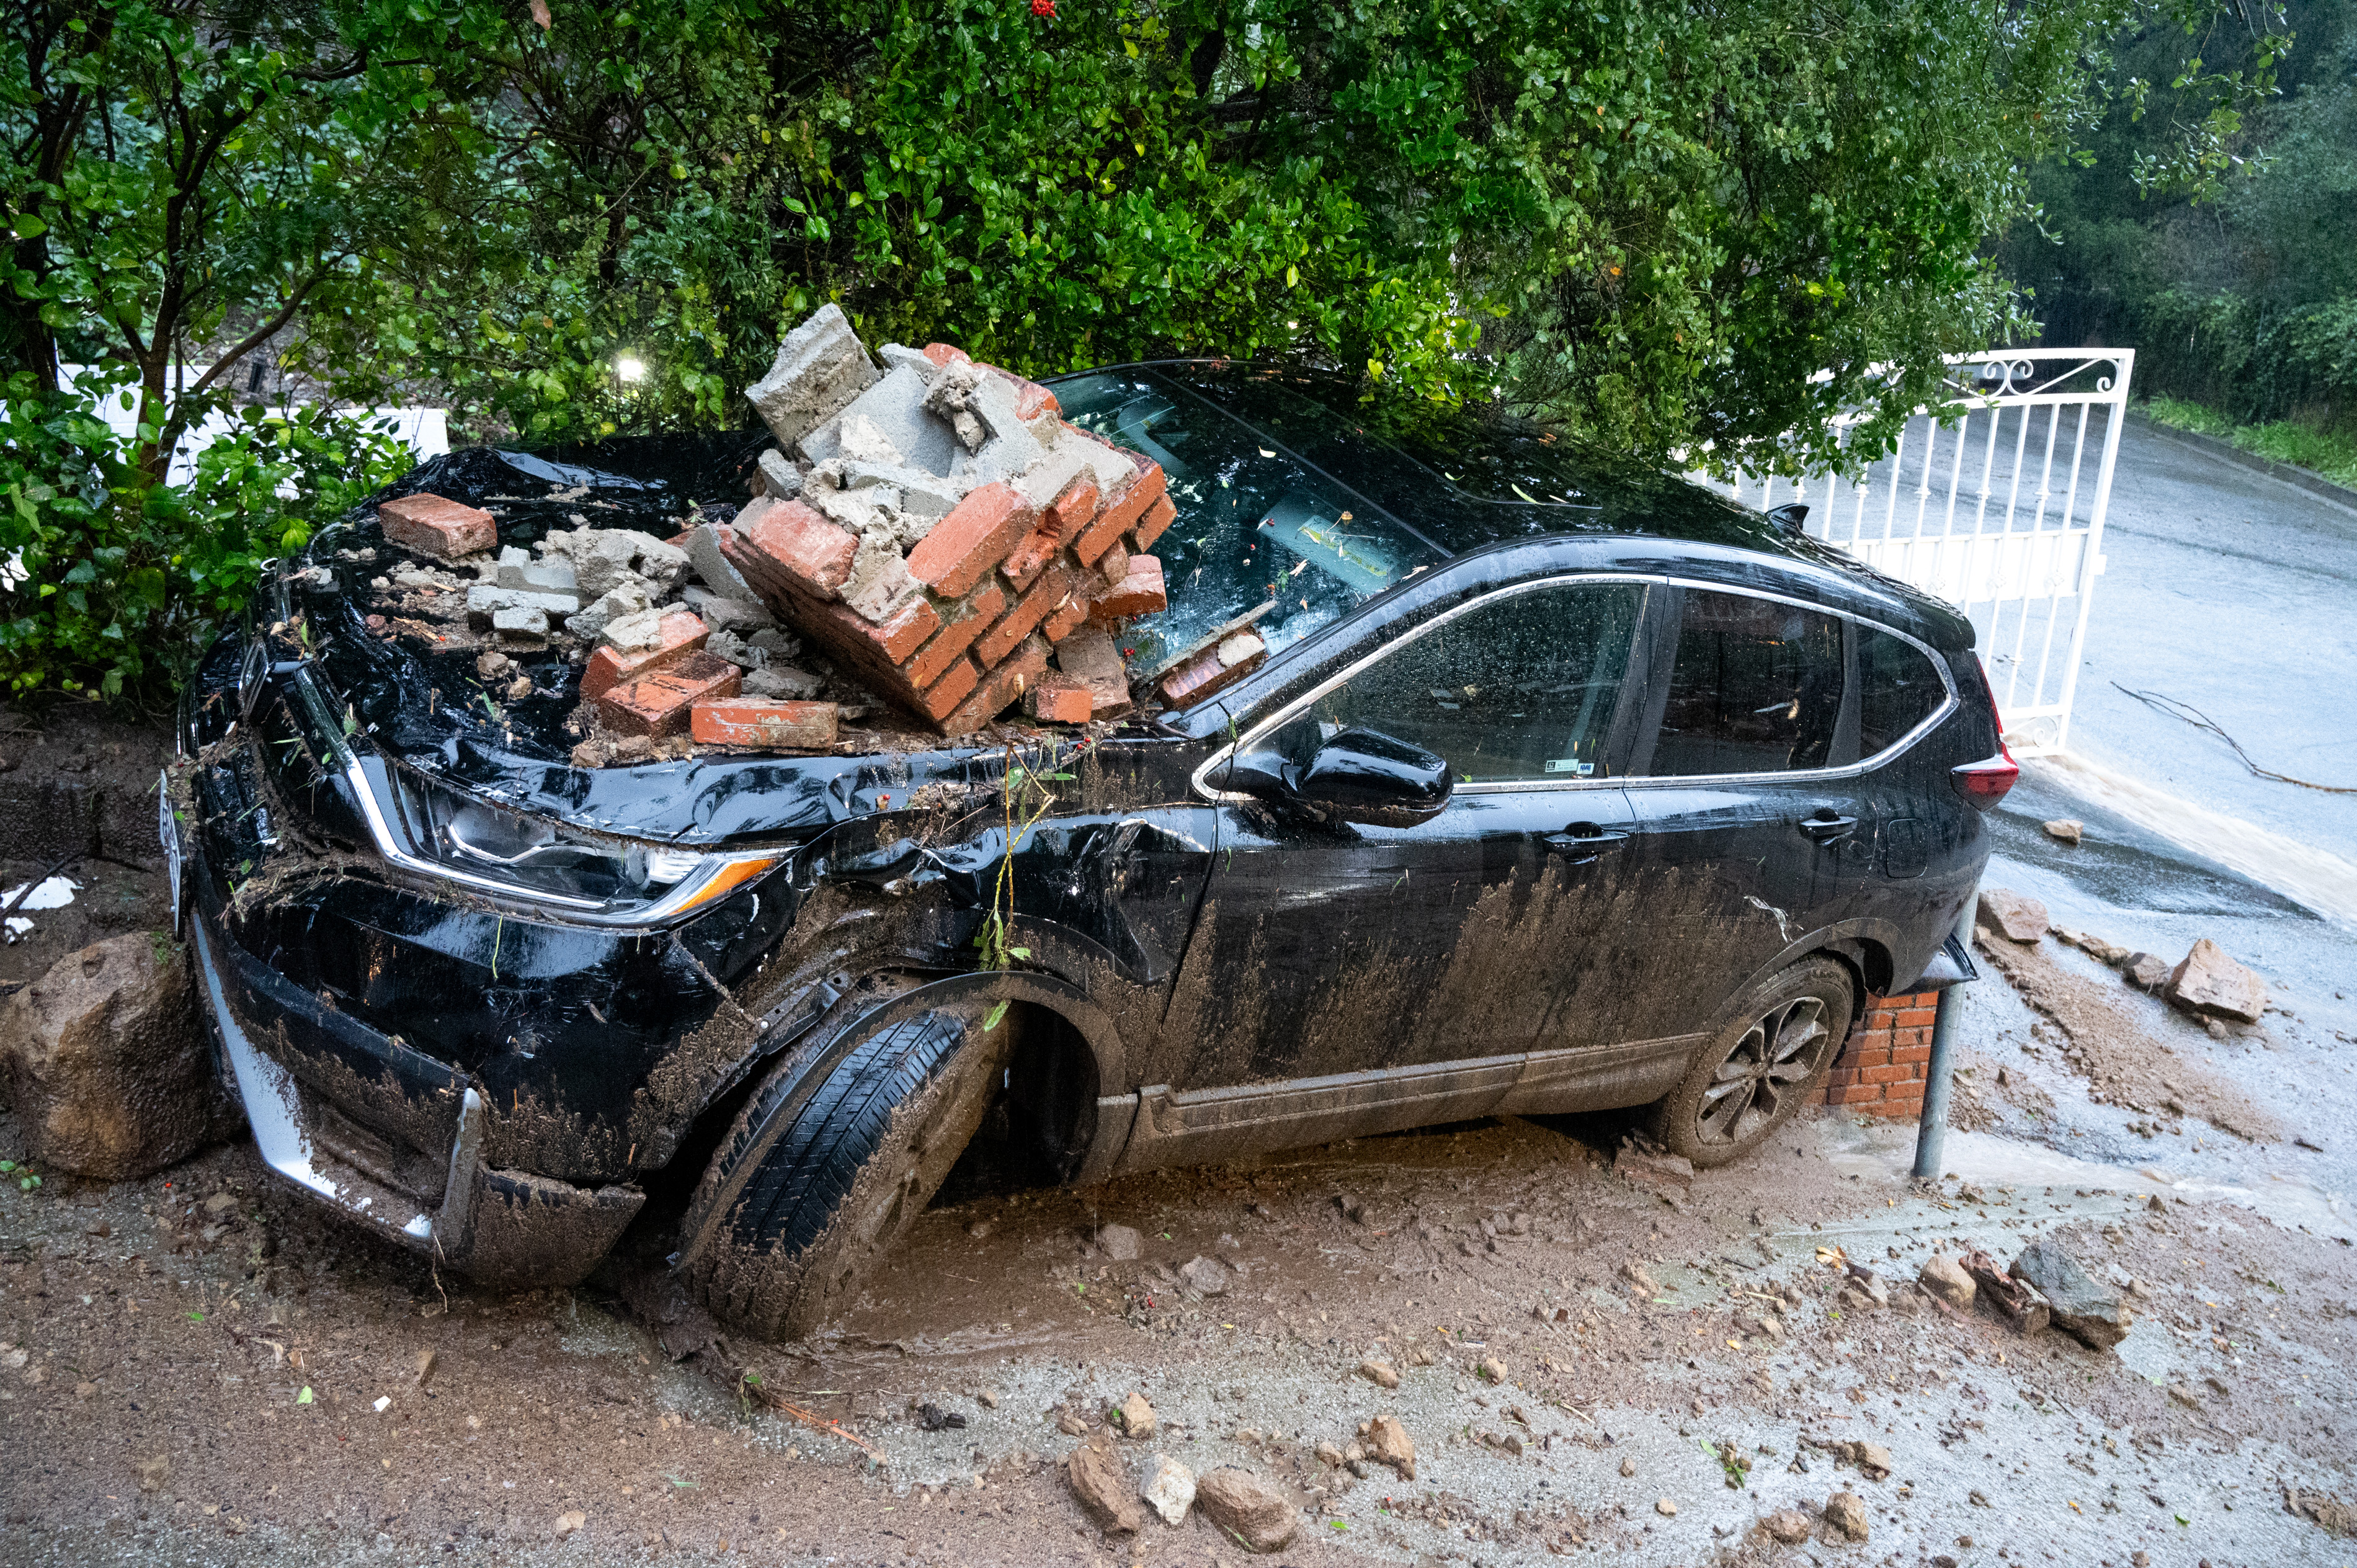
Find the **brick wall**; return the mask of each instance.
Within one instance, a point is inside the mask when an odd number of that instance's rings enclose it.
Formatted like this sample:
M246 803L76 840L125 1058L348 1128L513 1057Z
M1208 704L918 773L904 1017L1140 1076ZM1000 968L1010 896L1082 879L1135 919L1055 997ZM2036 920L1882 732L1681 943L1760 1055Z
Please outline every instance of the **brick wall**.
M1814 1103L1831 1104L1872 1116L1912 1120L1921 1116L1938 993L1891 997L1868 996L1863 1016L1857 1022Z

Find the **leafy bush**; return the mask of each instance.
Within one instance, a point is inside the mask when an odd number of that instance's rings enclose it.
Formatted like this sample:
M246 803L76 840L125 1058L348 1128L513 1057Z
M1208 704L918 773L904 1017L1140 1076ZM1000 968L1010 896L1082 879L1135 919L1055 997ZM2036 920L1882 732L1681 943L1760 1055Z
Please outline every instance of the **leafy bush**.
M0 682L11 698L43 691L149 702L167 696L213 627L242 609L266 560L299 549L309 538L311 517L332 517L411 467L408 451L379 424L317 407L288 417L249 406L198 456L189 483L178 488L147 482L132 457L136 443L156 439L152 427L124 438L110 428L89 393L41 393L22 372L8 382L0 417Z

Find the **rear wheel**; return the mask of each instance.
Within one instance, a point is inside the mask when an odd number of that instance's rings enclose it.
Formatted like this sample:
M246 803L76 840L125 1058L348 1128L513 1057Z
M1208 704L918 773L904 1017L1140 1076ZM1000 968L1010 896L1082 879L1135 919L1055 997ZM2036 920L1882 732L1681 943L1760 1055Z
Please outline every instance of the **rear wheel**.
M1687 1076L1654 1110L1653 1134L1663 1146L1702 1168L1727 1164L1757 1148L1821 1087L1851 1023L1856 993L1848 970L1831 959L1810 958L1754 986L1738 1007L1734 1021L1698 1055Z
M848 1029L866 1032L805 1099L799 1094L809 1058L802 1054L779 1066L748 1101L700 1184L686 1221L689 1251L682 1269L707 1305L733 1326L767 1337L802 1337L855 1296L861 1281L931 1201L984 1117L1008 1059L1012 1028L982 1029L983 1004L969 1009L953 1004L881 1023L854 1022Z

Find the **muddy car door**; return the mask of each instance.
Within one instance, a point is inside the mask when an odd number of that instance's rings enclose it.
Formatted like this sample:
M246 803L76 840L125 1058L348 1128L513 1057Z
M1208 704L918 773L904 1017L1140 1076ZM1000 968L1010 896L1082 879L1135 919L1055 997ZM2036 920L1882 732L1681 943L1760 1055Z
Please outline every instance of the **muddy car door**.
M1133 1154L1143 1160L1157 1139L1200 1144L1188 1158L1211 1158L1232 1139L1265 1147L1469 1114L1506 1090L1562 998L1600 983L1588 937L1606 919L1634 819L1617 779L1635 714L1622 686L1649 585L1629 577L1580 576L1511 584L1385 637L1315 689L1271 712L1239 714L1235 752L1206 768L1203 782L1221 808L1210 887L1161 1036L1167 1082L1147 1090ZM1426 808L1389 809L1364 793L1347 805L1321 783L1340 757L1363 774L1373 757L1447 778Z
M1847 670L1844 619L1789 599L1695 585L1672 585L1660 595L1644 637L1653 681L1627 788L1643 828L1641 852L1631 859L1632 899L1646 908L1646 940L1629 944L1626 995L1645 998L1643 1014L1622 1020L1625 1033L1664 1040L1704 1028L1727 996L1816 926L1842 883L1846 848L1860 837L1856 769L1840 766L1857 756L1858 716Z

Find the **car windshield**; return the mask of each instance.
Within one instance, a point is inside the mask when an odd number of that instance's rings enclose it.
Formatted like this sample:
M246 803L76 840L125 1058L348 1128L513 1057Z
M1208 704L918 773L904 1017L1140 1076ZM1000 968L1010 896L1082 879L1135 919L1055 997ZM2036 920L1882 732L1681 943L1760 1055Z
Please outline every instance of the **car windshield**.
M1150 668L1263 604L1274 604L1255 626L1273 651L1301 640L1377 594L1447 558L1445 552L1374 507L1285 446L1197 394L1147 371L1124 371L1061 381L1054 387L1066 420L1162 465L1178 516L1154 549L1164 566L1168 608L1134 623L1124 642L1134 664Z

